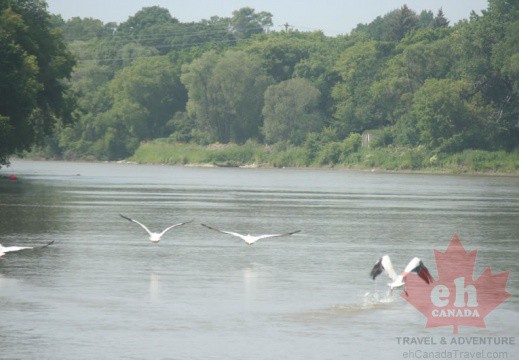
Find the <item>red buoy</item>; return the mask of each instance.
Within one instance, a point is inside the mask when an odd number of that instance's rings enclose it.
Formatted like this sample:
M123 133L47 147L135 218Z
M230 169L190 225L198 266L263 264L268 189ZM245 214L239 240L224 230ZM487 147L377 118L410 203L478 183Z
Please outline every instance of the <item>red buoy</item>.
M18 177L14 174L11 174L9 177L10 180L16 180L17 178Z

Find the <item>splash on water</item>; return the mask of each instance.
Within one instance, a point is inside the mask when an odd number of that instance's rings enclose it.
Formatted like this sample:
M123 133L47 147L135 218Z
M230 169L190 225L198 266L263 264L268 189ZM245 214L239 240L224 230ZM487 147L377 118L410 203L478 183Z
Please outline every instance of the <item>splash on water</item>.
M378 292L367 292L364 294L363 301L363 305L366 307L372 307L378 304L380 304L391 303L395 301L394 295L390 295L389 292L386 292L381 294Z

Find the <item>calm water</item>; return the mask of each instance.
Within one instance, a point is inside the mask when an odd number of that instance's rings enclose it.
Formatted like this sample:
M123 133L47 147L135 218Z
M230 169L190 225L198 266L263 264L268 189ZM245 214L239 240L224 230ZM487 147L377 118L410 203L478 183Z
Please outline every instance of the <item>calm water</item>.
M477 276L489 265L494 272L510 271L507 289L513 296L486 318L487 329L459 328L462 336L519 336L519 276L519 178L462 176L384 174L318 170L218 169L102 164L15 161L11 167L0 170L0 174L17 173L19 181L0 180L0 244L36 246L55 239L55 244L41 251L12 253L0 258L0 359L334 359L402 359L404 350L443 350L441 346L404 346L397 343L396 336L452 336L452 328L425 329L426 318L400 297L387 301L384 276L373 282L368 275L371 267L382 254L389 253L398 271L414 256L420 256L436 277L433 249L444 251L456 232L468 250L479 248L475 272ZM247 247L241 240L203 228L201 222L228 230L255 234L303 230L294 236L264 240ZM194 220L191 224L171 230L157 246L150 243L141 228L118 217L119 212L135 218L157 231L175 222ZM518 359L517 346L494 348Z

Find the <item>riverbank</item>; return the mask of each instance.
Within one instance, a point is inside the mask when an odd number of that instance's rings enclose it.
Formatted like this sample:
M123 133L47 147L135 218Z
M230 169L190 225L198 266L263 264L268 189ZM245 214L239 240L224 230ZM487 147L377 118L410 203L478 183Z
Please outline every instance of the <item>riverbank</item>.
M445 155L433 153L422 147L414 148L359 148L349 147L347 143L330 143L320 148L312 149L285 144L271 146L248 142L242 145L230 144L214 144L206 146L171 142L166 139L161 139L143 143L127 161L142 164L163 164L193 166L249 167L332 168L372 171L442 173L451 174L481 174L504 175L519 175L519 152L468 150L461 153Z

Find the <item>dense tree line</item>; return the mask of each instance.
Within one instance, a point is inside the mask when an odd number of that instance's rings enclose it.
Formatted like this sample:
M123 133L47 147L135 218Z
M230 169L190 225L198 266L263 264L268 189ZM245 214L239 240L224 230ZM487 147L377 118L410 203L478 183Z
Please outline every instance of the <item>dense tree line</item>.
M488 7L481 15L471 14L469 19L451 25L442 10L417 13L405 6L378 17L369 24L360 24L347 35L328 37L321 32L271 31L272 14L248 8L237 9L229 18L214 17L199 22L181 23L166 9L157 6L144 8L120 24L102 22L91 18L73 18L66 21L45 11L45 2L36 0L10 0L0 7L0 54L10 54L1 57L0 113L0 156L25 148L30 141L13 144L13 131L33 132L22 139L40 138L53 128L53 134L45 137L47 155L62 158L120 159L130 156L141 142L158 138L202 144L255 142L269 144L290 144L314 148L330 148L330 159L338 158L330 144L342 143L341 148L353 151L358 147L348 144L366 131L376 134L373 146L423 147L440 153L454 153L466 149L515 150L519 142L519 4L510 0L489 0ZM24 46L42 38L49 39L44 47L33 47L46 54L35 53ZM42 23L36 26L29 9L38 9ZM35 39L28 41L19 38L17 26ZM19 24L20 16L27 24ZM73 58L76 64L72 73Z
M51 17L46 10L46 4L40 1L2 0L0 4L0 165L6 163L10 154L26 149L46 134L50 134L58 118L63 125L70 119L71 102L65 93L66 87L62 81L70 75L74 62L73 57L67 49L59 30L54 27L51 21Z

